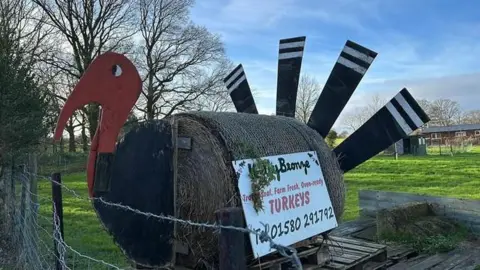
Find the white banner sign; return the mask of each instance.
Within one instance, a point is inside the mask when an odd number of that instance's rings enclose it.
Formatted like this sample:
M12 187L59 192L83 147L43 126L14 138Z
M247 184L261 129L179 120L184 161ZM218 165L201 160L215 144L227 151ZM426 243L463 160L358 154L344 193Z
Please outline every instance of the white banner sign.
M268 159L276 169L276 179L261 191L263 209L257 213L253 207L251 182L249 171L255 161L250 159L234 161L233 165L239 176L238 183L244 213L248 227L257 231L261 231L265 229L262 223L268 226L266 228L272 240L276 243L284 246L288 246L334 228L338 226L321 168L315 151L265 157L261 159ZM263 242L255 234L249 234L255 259L275 251L270 249L269 241Z

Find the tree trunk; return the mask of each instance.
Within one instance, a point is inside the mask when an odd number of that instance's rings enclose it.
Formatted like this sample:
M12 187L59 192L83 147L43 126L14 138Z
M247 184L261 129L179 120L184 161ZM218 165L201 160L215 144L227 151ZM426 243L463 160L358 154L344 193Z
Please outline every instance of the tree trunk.
M149 99L147 102L146 111L146 116L147 120L152 120L156 117L155 116L153 109L153 101L152 103Z
M86 128L87 123L85 115L83 115L83 117L81 127L81 131L82 149L85 152L89 151L88 150L88 138L86 132L87 126Z
M65 148L63 136L60 141L60 153L64 154L63 153L65 152Z
M98 124L99 114L100 110L99 105L95 104L90 104L88 105L87 116L89 124L89 128L90 140L92 140L97 128Z
M70 125L70 124L66 126L66 130L68 134L69 138L68 143L68 151L71 152L76 152L76 145L75 138L74 129L73 125Z
M149 79L148 77L149 82L147 95L146 112L146 120L153 120L155 117L154 107L153 94L154 94L152 84L153 86L153 74L150 74Z

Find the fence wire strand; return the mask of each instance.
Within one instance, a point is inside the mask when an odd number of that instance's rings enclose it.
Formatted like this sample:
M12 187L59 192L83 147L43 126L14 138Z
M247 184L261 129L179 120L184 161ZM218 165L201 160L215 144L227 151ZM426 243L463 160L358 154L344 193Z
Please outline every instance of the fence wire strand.
M247 228L204 222L196 222L189 220L185 220L170 216L144 212L126 205L107 201L102 198L92 198L81 195L73 189L47 176L42 176L26 171L12 175L12 183L15 183L15 191L21 193L19 198L18 194L13 194L13 200L10 204L9 214L13 219L13 236L11 240L12 247L18 251L18 257L13 268L18 269L56 269L55 261L58 261L62 269L75 269L76 264L87 265L87 269L135 269L133 268L125 267L87 255L71 246L62 238L58 216L51 196L43 196L31 192L29 184L30 179L36 178L39 182L43 180L59 185L64 190L77 199L90 202L96 200L110 207L114 207L150 218L165 221L176 222L184 226L192 226L215 230L234 230L244 233L255 234L263 241L268 241L271 249L276 250L281 255L289 259L296 269L302 269L302 265L298 256L296 249L278 244L273 241L265 230L259 232ZM49 209L51 216L44 215L40 209ZM56 252L52 246L56 242ZM87 261L82 263L78 259Z

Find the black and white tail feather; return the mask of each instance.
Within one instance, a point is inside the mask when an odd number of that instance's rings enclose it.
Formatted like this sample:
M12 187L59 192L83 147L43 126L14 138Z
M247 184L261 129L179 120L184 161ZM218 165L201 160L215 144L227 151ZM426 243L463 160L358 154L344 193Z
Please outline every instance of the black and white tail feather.
M399 140L406 137L429 121L429 118L405 87L357 130L333 150L339 159L341 169L345 172L354 168L382 151ZM307 125L318 132L323 138L327 135L376 57L377 53L352 41L347 40L331 72L308 121ZM276 116L295 117L296 102L301 68L306 40L305 36L281 39L279 43L277 89ZM240 63L224 80L225 84L236 108L237 112L259 114L243 68Z

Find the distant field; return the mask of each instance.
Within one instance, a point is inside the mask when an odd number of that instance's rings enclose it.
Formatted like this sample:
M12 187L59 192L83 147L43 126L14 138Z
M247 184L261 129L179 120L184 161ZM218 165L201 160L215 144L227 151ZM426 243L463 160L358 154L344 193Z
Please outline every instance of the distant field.
M452 156L446 155L432 155L420 157L406 156L401 156L397 161L389 156L378 156L368 161L345 175L347 190L347 198L345 216L346 221L358 217L358 190L365 189L419 193L460 198L480 199L480 148L476 147L470 153L456 154Z
M368 161L345 175L347 190L347 199L344 220L350 220L358 217L358 201L357 194L360 189L370 189L392 191L401 191L462 198L480 199L480 148L471 148L469 153L450 155L439 155L434 151L430 151L434 154L424 157L402 156L396 160L389 156L378 156ZM91 205L88 201L76 198L64 190L65 239L68 244L81 253L123 267L127 266L124 256L115 245L112 240L103 229L94 212ZM83 198L87 198L87 190L84 173L73 173L64 175L63 181L70 188L74 190ZM109 269L100 264L83 259L78 256L73 256L70 251L69 262L75 264L75 269ZM46 181L40 184L39 189L41 198L50 197L51 189L50 183ZM43 216L51 216L51 207L49 203L42 203L40 210ZM68 171L67 164L63 164L62 170ZM78 168L78 163L74 167Z

